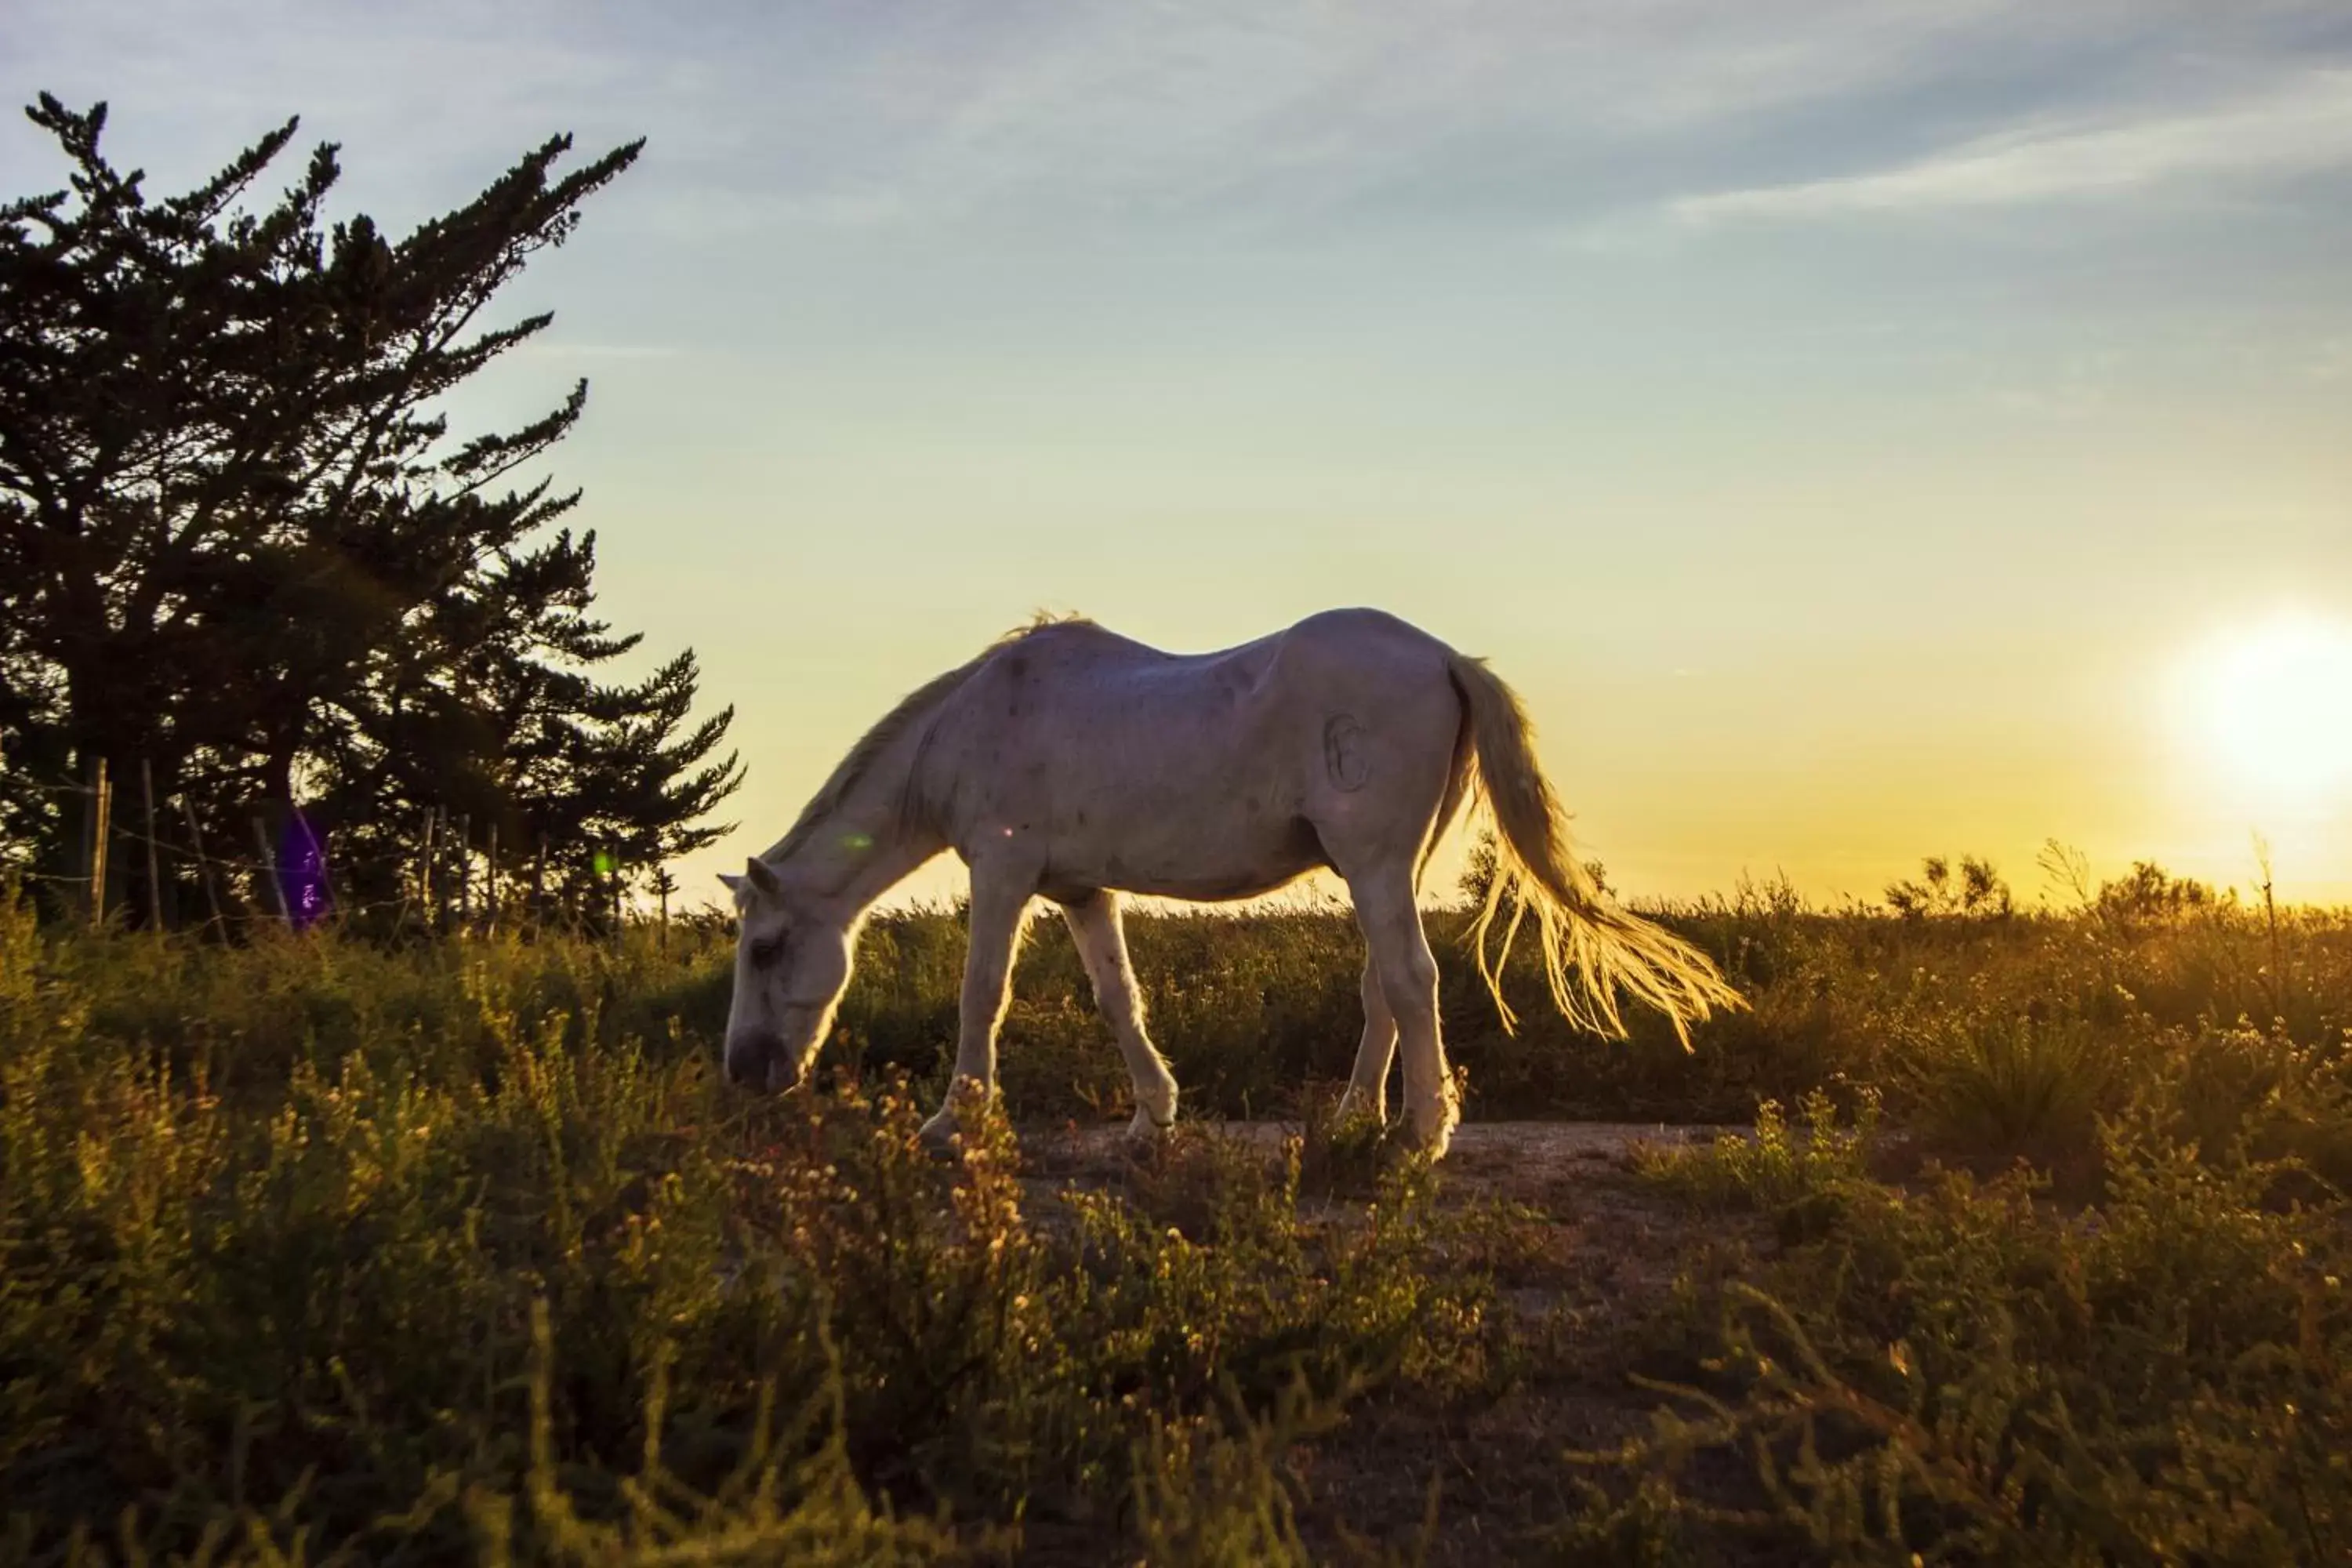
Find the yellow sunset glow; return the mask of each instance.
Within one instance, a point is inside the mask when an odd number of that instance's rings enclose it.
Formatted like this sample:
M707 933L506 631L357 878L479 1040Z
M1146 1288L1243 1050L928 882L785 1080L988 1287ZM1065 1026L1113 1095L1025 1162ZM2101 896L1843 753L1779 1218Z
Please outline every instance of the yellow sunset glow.
M2352 788L2352 626L2309 616L2281 617L2219 639L2191 662L2187 719L2216 768L2233 782L2280 800L2315 802Z

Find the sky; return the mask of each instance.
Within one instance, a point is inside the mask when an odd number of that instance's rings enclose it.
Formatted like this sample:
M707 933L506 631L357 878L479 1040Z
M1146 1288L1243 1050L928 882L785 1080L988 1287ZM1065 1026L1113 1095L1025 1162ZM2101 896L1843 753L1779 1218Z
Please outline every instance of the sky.
M505 297L557 321L452 407L460 430L520 422L589 376L590 412L552 464L600 538L603 606L655 657L692 645L750 770L726 839L680 868L691 889L775 839L851 741L899 696L1037 610L1076 611L1172 650L1229 647L1329 605L1379 605L1491 661L1525 696L1585 847L1631 895L1683 898L1783 875L1814 899L1870 898L1927 854L1989 856L2032 903L2045 839L2079 847L2102 876L2145 857L2222 885L2247 885L2262 834L2284 898L2352 899L2352 6L2287 0L1495 0L604 5L15 0L0 15L0 74L17 97L110 101L112 155L179 190L288 116L343 150L340 205L399 228L458 204L550 133L574 132L583 157L644 135L646 154ZM55 151L22 122L0 129L0 193L54 189ZM911 886L927 898L959 885L951 862Z

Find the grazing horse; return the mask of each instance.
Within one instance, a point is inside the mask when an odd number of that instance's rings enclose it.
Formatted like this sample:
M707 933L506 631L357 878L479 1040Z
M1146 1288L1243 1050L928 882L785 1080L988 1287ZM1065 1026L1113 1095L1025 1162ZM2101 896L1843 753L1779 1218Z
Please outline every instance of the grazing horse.
M1150 1038L1121 929L1122 892L1213 902L1261 895L1327 866L1346 880L1369 954L1360 983L1365 1023L1343 1109L1384 1118L1391 1054L1402 1047L1407 1127L1416 1144L1442 1155L1459 1114L1440 1038L1436 969L1416 902L1417 881L1439 837L1468 797L1482 789L1496 823L1496 874L1475 930L1480 972L1510 1027L1486 936L1500 907L1513 904L1501 951L1533 911L1553 1001L1572 1022L1622 1036L1617 991L1667 1014L1687 1047L1686 1025L1740 1000L1700 952L1606 899L1570 852L1564 815L1536 763L1528 722L1516 695L1480 662L1387 613L1356 608L1316 615L1286 629L1223 652L1171 656L1083 620L1040 620L911 693L857 742L782 840L727 881L741 920L724 1064L732 1081L777 1090L798 1084L829 1029L866 910L889 889L938 853L953 848L971 868L970 931L954 1074L993 1094L996 1037L1026 911L1040 896L1059 907L1133 1079L1137 1137L1171 1124L1179 1089ZM953 1131L954 1093L924 1131L937 1140Z

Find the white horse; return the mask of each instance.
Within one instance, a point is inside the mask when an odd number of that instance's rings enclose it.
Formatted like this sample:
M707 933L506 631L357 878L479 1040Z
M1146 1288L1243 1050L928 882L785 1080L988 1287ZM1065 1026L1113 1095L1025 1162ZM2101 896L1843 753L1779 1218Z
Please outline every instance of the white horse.
M1515 901L1501 951L1533 910L1553 1000L1571 1021L1622 1036L1617 989L1667 1014L1687 1047L1686 1024L1740 1001L1703 953L1605 899L1570 852L1563 813L1538 766L1525 714L1512 691L1477 661L1390 615L1362 609L1328 612L1225 652L1171 656L1084 620L1039 621L908 696L855 745L782 840L727 881L741 920L724 1067L734 1082L779 1090L798 1084L832 1024L866 912L887 889L941 851L953 848L971 868L970 931L954 1076L994 1093L995 1042L1026 910L1039 896L1058 905L1132 1076L1139 1138L1173 1121L1179 1089L1150 1037L1121 929L1120 893L1224 901L1265 893L1325 866L1345 879L1369 952L1360 984L1365 1023L1343 1109L1381 1118L1391 1052L1403 1049L1405 1112L1413 1142L1442 1155L1459 1113L1440 1037L1436 966L1416 906L1417 879L1465 798L1482 787L1498 827L1496 877L1475 929L1479 969L1510 1027L1486 938L1500 905ZM956 1087L925 1131L936 1139L952 1131Z

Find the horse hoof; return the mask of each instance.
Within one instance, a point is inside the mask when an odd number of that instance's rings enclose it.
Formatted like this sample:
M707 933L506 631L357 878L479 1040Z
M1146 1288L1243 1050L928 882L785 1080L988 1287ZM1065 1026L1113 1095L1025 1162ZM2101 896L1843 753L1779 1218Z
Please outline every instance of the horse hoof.
M1433 1164L1443 1160L1448 1150L1454 1130L1454 1123L1444 1120L1430 1127L1420 1126L1410 1121L1395 1130L1395 1135L1391 1141L1402 1156L1420 1159Z

